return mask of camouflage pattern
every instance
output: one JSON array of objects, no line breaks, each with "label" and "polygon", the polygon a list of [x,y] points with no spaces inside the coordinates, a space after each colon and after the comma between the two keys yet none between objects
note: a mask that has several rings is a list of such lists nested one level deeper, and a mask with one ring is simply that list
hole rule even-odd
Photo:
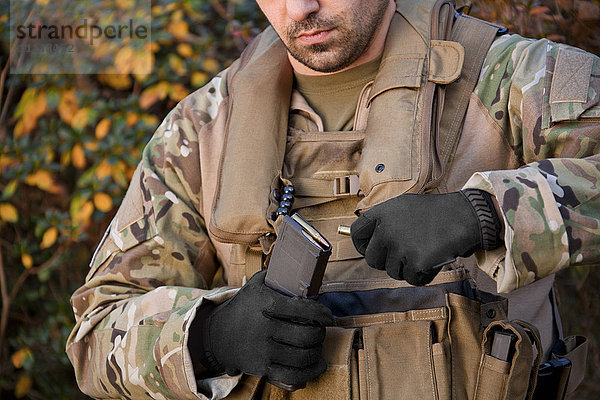
[{"label": "camouflage pattern", "polygon": [[[78,322],[69,340],[68,354],[75,367],[80,388],[90,396],[98,398],[114,398],[197,399],[197,387],[187,345],[187,328],[203,298],[221,303],[235,292],[224,287],[209,290],[217,268],[213,247],[206,232],[204,219],[198,211],[201,207],[197,124],[210,121],[223,97],[220,76],[213,81],[176,107],[166,118],[147,145],[123,203],[93,257],[85,284],[72,296],[72,305]],[[213,380],[213,395],[221,397],[237,384],[238,378],[226,376]],[[183,113],[191,109],[197,113],[193,120]]]},{"label": "camouflage pattern", "polygon": [[[499,292],[507,293],[569,266],[599,264],[600,257],[600,58],[570,47],[545,40],[525,40],[517,35],[506,35],[496,41],[490,50],[475,92],[488,111],[490,116],[502,129],[518,163],[524,166],[518,169],[478,173],[465,186],[487,190],[496,196],[504,214],[506,253],[505,260],[495,266],[481,266],[497,280]],[[567,93],[573,100],[563,99],[560,90],[570,92],[556,83],[564,78],[554,73],[569,72],[568,85],[580,86],[586,90],[580,98],[571,93]],[[559,51],[567,62],[581,60],[583,67],[557,71]]]},{"label": "camouflage pattern", "polygon": [[[183,101],[166,117],[147,146],[126,198],[94,256],[86,283],[73,295],[72,302],[77,322],[67,344],[67,351],[76,371],[78,383],[84,392],[95,398],[224,398],[241,378],[225,376],[196,381],[187,348],[188,328],[198,306],[206,299],[219,303],[233,295],[236,289],[226,287],[228,272],[233,268],[227,248],[211,239],[206,229],[214,181],[205,179],[217,173],[219,151],[224,133],[227,93],[225,72]],[[521,169],[477,172],[465,186],[490,191],[499,201],[506,226],[506,248],[502,257],[487,257],[494,265],[481,265],[482,269],[497,280],[499,291],[511,291],[571,265],[596,264],[600,261],[600,194],[597,183],[600,178],[600,105],[600,61],[594,57],[593,71],[587,76],[589,95],[587,101],[550,104],[554,66],[560,46],[547,41],[529,41],[516,36],[505,36],[498,39],[489,54],[475,93],[493,121],[503,132]],[[215,161],[207,162],[205,157],[215,157]]]}]

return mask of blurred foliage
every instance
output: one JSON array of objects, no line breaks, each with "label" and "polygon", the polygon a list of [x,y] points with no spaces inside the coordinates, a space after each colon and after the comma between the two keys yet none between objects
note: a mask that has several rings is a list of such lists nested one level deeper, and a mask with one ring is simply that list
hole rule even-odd
[{"label": "blurred foliage", "polygon": [[[124,47],[115,56],[115,67],[121,74],[85,75],[8,75],[9,36],[8,1],[0,2],[0,170],[0,286],[2,306],[0,321],[0,398],[63,399],[81,398],[63,346],[74,323],[69,296],[84,280],[89,259],[124,195],[143,148],[160,121],[177,102],[204,84],[216,73],[231,63],[246,45],[266,24],[253,1],[229,0],[157,0],[152,2],[152,53],[155,64],[151,75],[136,74],[130,48]],[[88,3],[100,8],[103,1],[93,0]]]},{"label": "blurred foliage", "polygon": [[[72,370],[64,351],[64,344],[74,322],[69,300],[71,293],[83,282],[91,255],[122,199],[143,147],[159,122],[178,101],[208,81],[211,76],[228,65],[266,23],[252,0],[152,0],[152,53],[155,67],[150,75],[134,74],[133,60],[126,52],[115,58],[115,67],[122,75],[8,75],[9,35],[8,1],[0,2],[0,292],[1,299],[0,332],[0,398],[63,399],[83,398],[76,387]],[[511,30],[532,37],[548,37],[600,53],[600,9],[598,0],[516,1],[474,0],[471,14],[509,26]],[[599,347],[593,333],[600,328],[597,320],[598,278],[583,268],[562,273],[560,289],[567,324],[590,337],[592,348],[589,379],[580,398],[599,398]],[[90,4],[101,5],[101,0],[89,0]]]}]

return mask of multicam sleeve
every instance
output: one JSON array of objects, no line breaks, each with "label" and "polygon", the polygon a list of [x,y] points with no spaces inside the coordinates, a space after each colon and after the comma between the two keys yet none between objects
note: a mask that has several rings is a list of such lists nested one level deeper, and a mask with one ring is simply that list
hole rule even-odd
[{"label": "multicam sleeve", "polygon": [[224,83],[218,76],[206,86],[182,101],[166,118],[147,145],[123,202],[92,259],[90,271],[83,286],[73,294],[72,303],[76,318],[76,325],[67,342],[67,352],[76,372],[77,381],[82,391],[95,398],[176,398],[181,399],[218,398],[220,393],[228,392],[238,382],[235,377],[212,378],[207,395],[200,394],[195,378],[187,345],[189,325],[203,299],[220,302],[231,296],[233,289],[221,288],[210,290],[211,281],[218,267],[214,249],[207,235],[202,215],[200,165],[198,146],[198,132],[210,119],[224,95]]},{"label": "multicam sleeve", "polygon": [[482,251],[477,255],[480,267],[496,280],[498,292],[509,292],[570,266],[600,264],[600,58],[575,48],[544,40],[532,41],[513,35],[498,39],[490,51],[475,92],[487,109],[490,115],[505,132],[517,162],[524,166],[518,169],[476,173],[464,187],[483,189],[495,195],[501,208],[505,224],[505,248],[492,253]]}]

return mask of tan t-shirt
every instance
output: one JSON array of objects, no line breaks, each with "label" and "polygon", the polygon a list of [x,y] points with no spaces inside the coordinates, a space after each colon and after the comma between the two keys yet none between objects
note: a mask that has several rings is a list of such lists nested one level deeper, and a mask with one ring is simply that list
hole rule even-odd
[{"label": "tan t-shirt", "polygon": [[364,86],[369,82],[375,79],[381,60],[380,58],[341,72],[324,76],[312,76],[295,73],[295,87],[304,97],[308,103],[317,113],[322,118],[325,131],[346,131],[352,129],[359,96]]}]

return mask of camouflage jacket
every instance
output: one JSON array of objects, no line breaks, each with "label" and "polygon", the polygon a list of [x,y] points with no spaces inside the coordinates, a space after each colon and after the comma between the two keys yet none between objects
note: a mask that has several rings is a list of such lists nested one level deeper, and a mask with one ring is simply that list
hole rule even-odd
[{"label": "camouflage jacket", "polygon": [[[232,246],[213,240],[206,229],[214,196],[225,127],[228,96],[225,70],[208,84],[185,99],[166,117],[148,144],[121,207],[95,253],[85,283],[71,298],[77,322],[67,344],[67,352],[74,366],[81,390],[95,398],[223,398],[237,384],[239,377],[223,376],[196,381],[187,345],[189,324],[204,299],[220,302],[234,294],[235,289],[226,285],[236,266],[230,255]],[[497,197],[505,223],[505,246],[497,251],[478,254],[479,268],[496,281],[498,292],[511,292],[570,266],[600,264],[600,59],[576,49],[544,40],[534,41],[508,34],[497,39],[489,52],[477,87],[472,95],[460,142],[443,190],[457,190],[464,186],[486,190]],[[309,123],[318,124],[318,117],[308,112],[302,113]],[[306,104],[291,106],[306,111]]]}]

